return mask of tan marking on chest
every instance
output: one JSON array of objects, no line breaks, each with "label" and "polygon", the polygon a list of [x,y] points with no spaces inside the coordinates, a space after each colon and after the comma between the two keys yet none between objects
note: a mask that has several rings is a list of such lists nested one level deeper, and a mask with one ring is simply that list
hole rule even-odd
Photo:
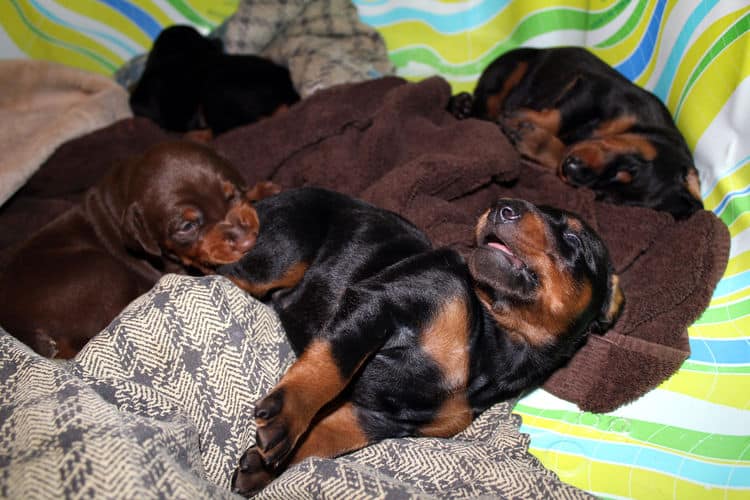
[{"label": "tan marking on chest", "polygon": [[459,298],[454,298],[444,305],[427,328],[421,334],[420,343],[424,351],[440,368],[447,385],[446,389],[451,391],[464,388],[468,380],[469,362],[469,348],[468,344],[469,330],[469,321],[466,303]]},{"label": "tan marking on chest", "polygon": [[458,393],[451,394],[441,407],[436,416],[430,423],[420,428],[419,433],[424,436],[441,437],[450,437],[463,430],[472,422],[473,416],[473,412],[466,398],[465,392],[462,391]]}]

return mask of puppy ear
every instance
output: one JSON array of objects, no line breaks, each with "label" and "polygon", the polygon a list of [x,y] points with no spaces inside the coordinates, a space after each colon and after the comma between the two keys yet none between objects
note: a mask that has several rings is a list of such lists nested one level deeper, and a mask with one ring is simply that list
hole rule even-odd
[{"label": "puppy ear", "polygon": [[143,250],[150,254],[158,256],[161,255],[161,250],[156,240],[147,227],[145,223],[141,207],[136,203],[131,203],[125,211],[122,227],[123,227],[126,246],[134,250]]},{"label": "puppy ear", "polygon": [[604,333],[608,328],[612,326],[619,316],[624,303],[624,295],[619,284],[619,275],[612,273],[610,279],[608,288],[609,294],[607,299],[602,306],[600,314],[593,328],[594,332],[599,333]]},{"label": "puppy ear", "polygon": [[245,197],[250,201],[258,201],[277,194],[281,191],[281,186],[271,181],[262,181],[257,183],[245,193]]}]

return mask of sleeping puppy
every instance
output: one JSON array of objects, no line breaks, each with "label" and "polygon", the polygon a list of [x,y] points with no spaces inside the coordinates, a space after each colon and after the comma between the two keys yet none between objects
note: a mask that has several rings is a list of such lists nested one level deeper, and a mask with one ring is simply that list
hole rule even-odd
[{"label": "sleeping puppy", "polygon": [[575,46],[545,49],[521,48],[504,53],[485,69],[472,95],[460,93],[451,100],[450,109],[458,118],[473,117],[498,122],[522,155],[556,171],[561,179],[575,186],[588,186],[602,200],[618,204],[643,206],[668,212],[678,218],[684,218],[702,208],[699,178],[690,150],[667,109],[655,95],[637,86],[587,50]]},{"label": "sleeping puppy", "polygon": [[236,127],[257,121],[291,105],[299,100],[287,69],[261,57],[250,55],[224,55],[220,40],[203,37],[193,27],[177,25],[166,28],[157,38],[149,54],[143,74],[131,93],[130,104],[135,115],[149,118],[165,129],[178,132],[209,129],[214,136]]},{"label": "sleeping puppy", "polygon": [[241,458],[231,483],[235,491],[247,495],[256,492],[290,465],[310,456],[333,457],[387,438],[410,436],[451,436],[465,428],[484,409],[541,383],[572,356],[591,332],[602,332],[615,320],[623,299],[604,244],[586,224],[572,214],[511,199],[500,199],[480,217],[476,227],[476,247],[467,263],[453,249],[433,249],[425,235],[400,216],[338,193],[313,188],[287,191],[256,203],[261,229],[253,248],[237,262],[217,268],[239,286],[274,306],[298,358],[277,384],[255,407],[256,442]]},{"label": "sleeping puppy", "polygon": [[250,201],[279,191],[273,184],[263,183],[248,191],[240,175],[226,162],[206,147],[187,142],[175,142],[157,145],[140,157],[113,169],[103,180],[85,193],[83,202],[39,230],[16,251],[0,277],[0,325],[45,357],[72,358],[87,341],[102,329],[132,300],[150,288],[166,272],[214,272],[216,266],[236,261],[254,244],[258,231],[258,217]]}]

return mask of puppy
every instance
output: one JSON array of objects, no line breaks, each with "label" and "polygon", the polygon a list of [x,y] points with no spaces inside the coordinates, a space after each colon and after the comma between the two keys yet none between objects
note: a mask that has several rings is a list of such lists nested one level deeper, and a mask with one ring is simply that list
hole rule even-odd
[{"label": "puppy", "polygon": [[287,191],[256,203],[261,229],[253,248],[237,262],[217,268],[239,286],[274,306],[298,358],[275,387],[255,405],[256,443],[242,457],[231,483],[236,492],[248,495],[260,489],[288,466],[310,456],[332,457],[387,438],[409,436],[451,436],[468,426],[474,417],[493,404],[541,383],[576,352],[591,332],[602,332],[614,321],[623,299],[604,244],[584,222],[570,214],[512,199],[500,199],[480,217],[476,227],[476,248],[467,263],[453,250],[432,248],[426,236],[400,216],[334,192],[312,188]]},{"label": "puppy", "polygon": [[249,201],[279,191],[273,184],[264,183],[247,192],[240,174],[208,148],[187,142],[159,144],[140,157],[113,169],[101,182],[87,191],[83,202],[42,228],[23,244],[13,256],[0,277],[0,325],[45,357],[72,358],[87,341],[102,329],[132,300],[150,288],[166,272],[193,272],[212,273],[217,266],[238,260],[254,244],[259,228],[257,214]]},{"label": "puppy", "polygon": [[167,130],[182,132],[209,129],[214,136],[239,126],[255,122],[291,105],[299,100],[287,69],[261,57],[250,55],[224,55],[221,40],[203,37],[193,27],[177,25],[166,28],[157,38],[149,54],[144,71],[130,96],[130,105],[135,115],[149,118]]},{"label": "puppy", "polygon": [[451,100],[450,109],[458,118],[473,117],[498,122],[522,155],[555,170],[563,180],[575,186],[588,186],[602,200],[618,204],[643,206],[668,212],[678,218],[684,218],[702,208],[699,178],[690,150],[667,109],[656,96],[632,83],[607,64],[585,49],[575,46],[545,49],[521,48],[505,53],[488,66],[482,74],[473,94],[459,94]]}]

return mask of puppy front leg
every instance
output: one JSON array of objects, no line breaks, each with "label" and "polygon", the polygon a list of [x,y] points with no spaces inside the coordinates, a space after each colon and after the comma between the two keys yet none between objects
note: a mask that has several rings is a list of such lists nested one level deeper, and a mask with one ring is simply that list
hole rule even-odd
[{"label": "puppy front leg", "polygon": [[[359,424],[354,406],[349,403],[344,403],[313,423],[309,431],[305,435],[289,460],[289,464],[295,464],[310,456],[327,457],[333,457],[365,447],[370,442],[364,431]],[[258,447],[254,446],[245,452],[232,479],[232,488],[237,493],[248,496],[260,490],[277,476],[277,471],[265,465],[263,458]]]},{"label": "puppy front leg", "polygon": [[[251,448],[243,459],[238,476],[245,482],[255,483],[260,481],[247,479],[248,475],[263,476],[280,472],[294,455],[299,439],[306,433],[322,408],[335,399],[344,389],[368,357],[379,348],[393,329],[389,306],[381,291],[372,291],[361,287],[348,289],[338,301],[341,305],[328,324],[305,348],[300,356],[269,394],[258,402],[255,409],[257,427],[255,447]],[[322,447],[307,445],[306,450],[318,449]]]},{"label": "puppy front leg", "polygon": [[500,118],[499,123],[500,127],[519,152],[523,156],[556,171],[562,159],[566,146],[556,135],[560,125],[560,114],[554,110],[539,111],[522,109]]}]

